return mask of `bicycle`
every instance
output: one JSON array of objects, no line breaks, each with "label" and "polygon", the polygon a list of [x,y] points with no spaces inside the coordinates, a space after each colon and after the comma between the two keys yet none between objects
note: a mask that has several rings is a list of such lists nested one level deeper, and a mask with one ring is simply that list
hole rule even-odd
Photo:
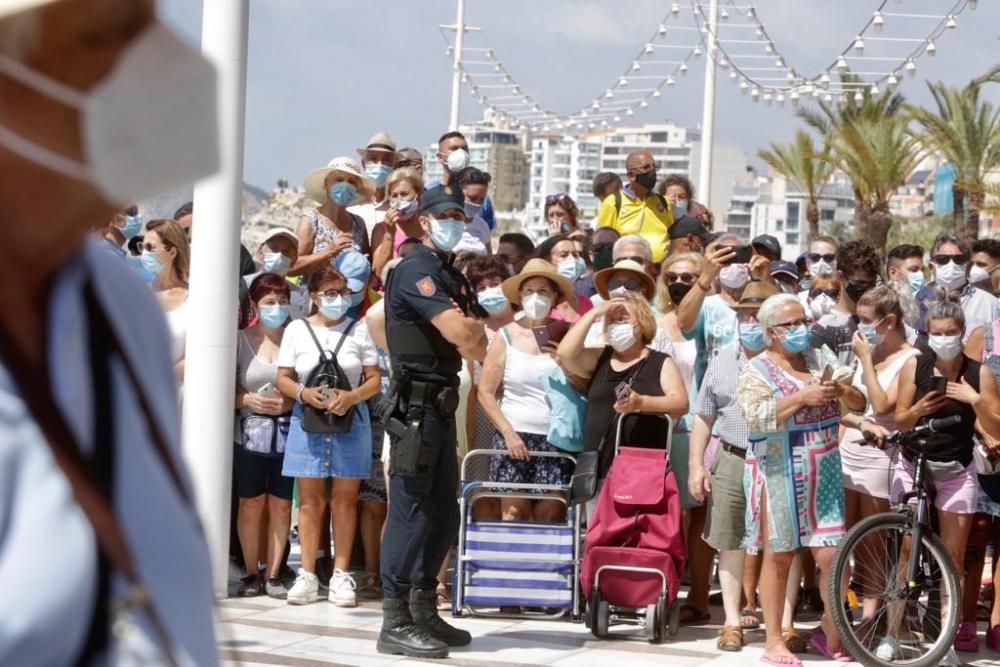
[{"label": "bicycle", "polygon": [[869,617],[863,617],[864,605],[830,604],[831,619],[845,649],[859,662],[868,667],[927,667],[938,665],[951,646],[960,624],[961,587],[958,571],[939,536],[933,532],[931,524],[932,504],[925,482],[928,475],[924,450],[928,435],[958,423],[959,416],[931,420],[910,431],[896,431],[885,439],[886,444],[897,445],[915,464],[913,489],[903,494],[891,511],[867,517],[848,531],[832,558],[828,600],[847,600],[849,590],[869,602]]}]

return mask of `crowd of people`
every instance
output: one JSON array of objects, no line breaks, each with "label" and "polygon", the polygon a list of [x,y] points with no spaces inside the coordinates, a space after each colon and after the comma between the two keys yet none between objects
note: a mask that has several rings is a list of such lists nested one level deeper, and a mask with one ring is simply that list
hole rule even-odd
[{"label": "crowd of people", "polygon": [[[998,543],[1000,507],[978,488],[976,457],[989,461],[1000,449],[1000,241],[986,238],[973,244],[944,233],[927,249],[908,244],[891,248],[884,257],[870,243],[817,236],[794,262],[786,260],[777,239],[764,235],[751,239],[712,231],[713,218],[683,174],[660,174],[650,152],[629,154],[624,177],[604,172],[593,180],[599,215],[586,222],[569,193],[547,195],[544,208],[548,237],[537,243],[521,232],[499,233],[488,192],[492,176],[469,165],[468,143],[458,131],[439,138],[440,182],[424,182],[422,155],[380,131],[352,157],[338,157],[304,177],[305,191],[315,202],[294,231],[276,228],[242,261],[234,435],[234,558],[245,570],[238,595],[267,595],[301,605],[326,597],[339,607],[384,596],[384,556],[391,438],[378,416],[393,373],[383,297],[394,269],[416,249],[428,245],[460,271],[485,336],[485,356],[467,355],[459,371],[456,464],[471,450],[500,450],[486,473],[493,482],[569,485],[578,454],[597,451],[602,479],[612,462],[617,423],[624,414],[670,416],[674,425],[668,441],[661,420],[629,420],[621,439],[667,449],[682,498],[690,587],[681,612],[683,625],[708,621],[713,566],[716,561],[725,621],[717,643],[720,650],[741,651],[745,631],[764,625],[767,662],[799,665],[796,655],[811,649],[836,660],[848,657],[827,614],[810,638],[798,635],[794,616],[842,603],[827,598],[832,553],[848,528],[881,511],[912,485],[913,463],[880,445],[891,432],[938,416],[961,415],[960,424],[934,436],[928,458],[944,472],[934,477],[940,534],[964,576],[964,603],[956,650],[977,651],[977,608],[987,546]],[[177,380],[183,386],[189,242],[194,214],[188,205],[174,219],[143,223],[133,206],[101,230],[110,248],[146,276],[167,317]],[[481,500],[473,510],[477,520],[557,522],[565,518],[565,503],[521,497]],[[439,564],[432,605],[450,609],[447,556]],[[451,646],[465,641],[431,612],[420,616]],[[1000,651],[1000,610],[993,604],[986,644]],[[290,532],[302,547],[298,573],[287,567]],[[405,286],[418,298],[434,296],[434,281]],[[332,368],[338,382],[325,389],[311,378]],[[861,595],[865,614],[875,614],[878,601]],[[299,506],[297,526],[291,527],[292,501]],[[892,656],[891,636],[878,650]]]}]

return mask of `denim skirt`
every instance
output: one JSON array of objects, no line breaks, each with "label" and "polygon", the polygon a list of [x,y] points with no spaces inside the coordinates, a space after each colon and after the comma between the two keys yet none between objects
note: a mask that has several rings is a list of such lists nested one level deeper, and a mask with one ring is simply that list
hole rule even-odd
[{"label": "denim skirt", "polygon": [[302,405],[297,402],[294,406],[286,444],[282,474],[287,477],[304,478],[329,478],[368,479],[371,473],[372,459],[372,431],[368,408],[364,401],[355,405],[351,431],[339,434],[307,433],[301,427]]}]

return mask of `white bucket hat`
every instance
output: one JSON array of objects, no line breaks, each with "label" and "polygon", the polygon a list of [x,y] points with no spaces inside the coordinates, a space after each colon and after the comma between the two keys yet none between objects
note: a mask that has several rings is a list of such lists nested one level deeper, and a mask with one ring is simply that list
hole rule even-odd
[{"label": "white bucket hat", "polygon": [[314,170],[304,177],[304,188],[307,195],[320,204],[326,204],[328,197],[325,185],[327,177],[334,172],[340,172],[354,177],[360,181],[359,195],[359,201],[354,203],[368,202],[377,190],[374,182],[365,175],[356,161],[349,157],[337,157],[330,161],[326,167]]},{"label": "white bucket hat", "polygon": [[55,0],[0,0],[0,18],[39,7],[39,6],[53,2]]}]

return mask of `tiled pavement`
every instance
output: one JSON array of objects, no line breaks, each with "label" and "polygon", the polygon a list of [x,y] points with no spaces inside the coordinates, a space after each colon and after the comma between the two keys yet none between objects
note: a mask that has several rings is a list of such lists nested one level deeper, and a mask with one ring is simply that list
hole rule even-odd
[{"label": "tiled pavement", "polygon": [[[448,661],[421,661],[381,655],[375,651],[375,640],[381,624],[380,603],[367,602],[354,609],[340,609],[325,601],[297,608],[266,597],[246,599],[230,598],[220,602],[217,629],[220,655],[226,665],[248,664],[283,665],[294,667],[328,667],[332,665],[354,665],[364,667],[434,663],[462,667],[549,665],[563,667],[605,666],[624,667],[647,665],[735,667],[756,664],[762,652],[763,631],[747,633],[750,644],[742,653],[722,654],[714,648],[718,624],[683,628],[677,639],[655,647],[641,637],[640,630],[622,626],[611,630],[622,634],[616,640],[595,640],[583,624],[555,621],[466,618],[447,620],[473,633],[472,646],[453,650]],[[984,650],[977,654],[961,654],[968,665],[1000,667],[1000,654]],[[803,657],[806,665],[842,665],[812,655]],[[722,611],[714,607],[715,623]]]}]

